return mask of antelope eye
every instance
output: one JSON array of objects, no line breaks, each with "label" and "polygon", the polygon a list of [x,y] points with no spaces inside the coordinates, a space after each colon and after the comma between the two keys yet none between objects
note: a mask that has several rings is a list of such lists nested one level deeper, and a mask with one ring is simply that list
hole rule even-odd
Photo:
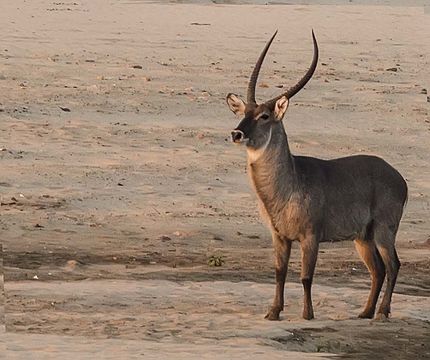
[{"label": "antelope eye", "polygon": [[269,115],[267,114],[263,114],[258,118],[260,119],[267,120],[269,117]]}]

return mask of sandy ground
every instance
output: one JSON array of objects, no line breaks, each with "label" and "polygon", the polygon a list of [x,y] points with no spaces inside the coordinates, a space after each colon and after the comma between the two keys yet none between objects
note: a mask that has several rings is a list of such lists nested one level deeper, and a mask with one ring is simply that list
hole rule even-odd
[{"label": "sandy ground", "polygon": [[[0,223],[5,283],[0,314],[6,331],[0,334],[8,359],[103,358],[226,358],[303,358],[340,355],[346,358],[368,358],[370,354],[393,358],[425,358],[430,356],[430,218],[430,141],[429,11],[419,1],[407,3],[412,6],[365,5],[293,5],[229,4],[157,3],[133,0],[107,3],[103,0],[63,2],[39,0],[1,3],[0,64],[0,197]],[[351,242],[324,245],[320,251],[314,289],[315,321],[300,319],[302,294],[298,279],[300,269],[298,248],[293,253],[286,291],[287,306],[280,323],[262,320],[274,291],[270,235],[260,221],[246,173],[246,151],[229,143],[229,132],[238,123],[225,104],[225,94],[232,91],[244,95],[249,73],[264,43],[277,27],[280,31],[263,68],[257,99],[272,97],[301,77],[312,59],[311,28],[315,30],[320,46],[320,62],[313,80],[294,99],[284,121],[294,153],[329,158],[358,153],[378,154],[394,165],[408,181],[410,198],[397,241],[402,266],[392,304],[392,317],[387,323],[355,319],[368,294],[370,280]],[[207,266],[212,255],[225,259],[222,267]]]}]

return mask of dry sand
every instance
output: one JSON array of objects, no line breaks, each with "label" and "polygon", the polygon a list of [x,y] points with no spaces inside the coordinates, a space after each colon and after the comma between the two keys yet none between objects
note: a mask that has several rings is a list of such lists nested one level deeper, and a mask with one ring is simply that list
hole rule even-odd
[{"label": "dry sand", "polygon": [[[430,356],[430,260],[430,180],[429,53],[430,18],[421,1],[379,6],[360,5],[281,5],[229,4],[129,1],[106,2],[101,0],[61,2],[39,1],[2,1],[0,43],[0,165],[0,221],[5,277],[4,319],[6,332],[0,334],[7,359],[130,358],[245,358],[310,358],[324,354],[346,354],[352,358],[369,358],[369,354],[394,358],[424,358]],[[225,106],[226,92],[245,93],[248,75],[262,47],[276,27],[280,31],[263,68],[257,98],[264,99],[283,91],[277,86],[290,86],[304,73],[312,57],[311,28],[315,30],[321,51],[319,65],[312,81],[294,99],[284,121],[294,153],[330,158],[358,153],[378,154],[394,165],[408,181],[410,198],[397,241],[402,266],[392,304],[392,319],[386,323],[355,319],[366,299],[370,280],[351,242],[324,245],[320,251],[314,289],[316,320],[310,322],[300,319],[302,294],[298,281],[299,255],[295,247],[286,288],[287,307],[279,323],[262,320],[274,291],[270,235],[259,220],[254,197],[246,176],[244,149],[231,144],[227,137],[237,121]],[[224,256],[225,263],[217,269],[206,264],[211,255]]]}]

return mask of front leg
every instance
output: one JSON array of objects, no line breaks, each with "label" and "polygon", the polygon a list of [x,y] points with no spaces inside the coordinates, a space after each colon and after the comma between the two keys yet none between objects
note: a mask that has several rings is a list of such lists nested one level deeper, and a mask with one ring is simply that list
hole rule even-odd
[{"label": "front leg", "polygon": [[311,291],[312,283],[318,252],[318,242],[314,236],[308,236],[300,241],[301,247],[301,280],[303,285],[304,291],[304,298],[303,319],[310,320],[314,318],[313,308],[311,296]]},{"label": "front leg", "polygon": [[270,309],[265,318],[269,320],[279,320],[279,313],[283,310],[284,306],[284,290],[285,282],[288,266],[291,250],[291,246],[292,242],[281,238],[276,234],[272,232],[272,237],[273,241],[275,256],[275,265],[276,287],[275,295],[272,307]]}]

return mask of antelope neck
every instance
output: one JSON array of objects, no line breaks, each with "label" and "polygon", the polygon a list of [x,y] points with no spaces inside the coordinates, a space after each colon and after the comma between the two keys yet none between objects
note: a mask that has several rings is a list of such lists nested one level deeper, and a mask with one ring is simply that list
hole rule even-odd
[{"label": "antelope neck", "polygon": [[265,209],[271,218],[273,226],[274,215],[279,212],[291,196],[296,186],[296,178],[294,162],[294,158],[290,151],[286,133],[281,121],[273,127],[270,139],[264,149],[252,151],[263,151],[258,157],[252,161],[252,155],[248,152],[248,168],[251,179],[259,198],[263,204]]}]

